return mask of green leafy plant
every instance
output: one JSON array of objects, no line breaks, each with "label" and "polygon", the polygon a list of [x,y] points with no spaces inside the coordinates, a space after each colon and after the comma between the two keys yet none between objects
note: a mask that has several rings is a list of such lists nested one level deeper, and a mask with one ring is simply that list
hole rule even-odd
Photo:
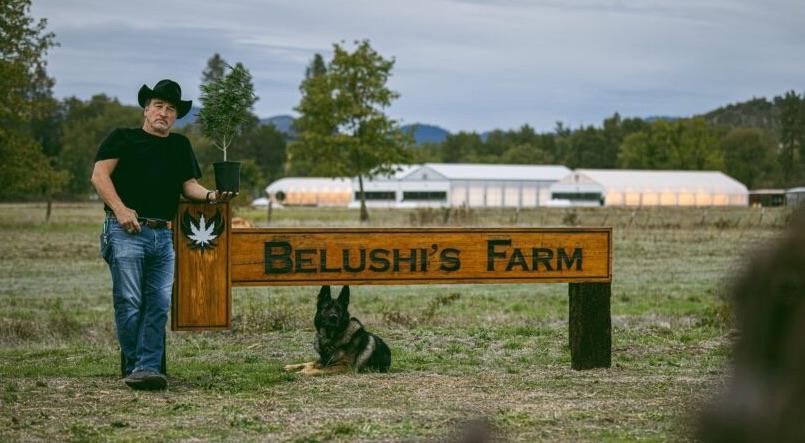
[{"label": "green leafy plant", "polygon": [[202,134],[210,139],[217,148],[223,152],[223,160],[227,162],[227,151],[234,138],[249,119],[251,108],[258,98],[254,93],[251,74],[240,62],[233,67],[226,65],[230,72],[224,76],[212,80],[202,85],[200,99],[202,107],[198,114],[198,120],[201,126]]}]

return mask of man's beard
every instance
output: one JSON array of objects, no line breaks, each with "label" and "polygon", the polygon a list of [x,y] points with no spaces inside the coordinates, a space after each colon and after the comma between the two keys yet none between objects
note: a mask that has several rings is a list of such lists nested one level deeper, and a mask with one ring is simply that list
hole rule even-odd
[{"label": "man's beard", "polygon": [[167,122],[163,120],[156,120],[151,123],[151,127],[158,131],[165,132],[169,130],[169,126]]}]

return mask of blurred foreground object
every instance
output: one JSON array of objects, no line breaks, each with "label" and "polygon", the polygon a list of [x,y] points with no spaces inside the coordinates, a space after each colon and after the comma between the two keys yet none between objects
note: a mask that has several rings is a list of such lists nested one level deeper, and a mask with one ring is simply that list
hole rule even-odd
[{"label": "blurred foreground object", "polygon": [[703,415],[698,435],[702,440],[715,442],[768,441],[780,442],[805,441],[805,210],[799,210],[783,237],[770,247],[754,255],[732,289],[739,338],[735,346],[733,375],[723,396]]}]

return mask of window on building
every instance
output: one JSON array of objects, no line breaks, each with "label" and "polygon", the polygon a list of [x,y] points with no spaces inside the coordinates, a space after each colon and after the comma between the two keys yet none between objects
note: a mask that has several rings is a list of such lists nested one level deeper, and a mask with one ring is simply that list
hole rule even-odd
[{"label": "window on building", "polygon": [[446,191],[404,191],[403,194],[403,200],[406,201],[414,200],[421,201],[446,201]]},{"label": "window on building", "polygon": [[578,193],[560,192],[552,193],[552,199],[557,200],[585,201],[600,201],[602,198],[601,193],[589,192],[591,193]]},{"label": "window on building", "polygon": [[[364,191],[365,199],[368,200],[392,200],[392,201],[396,199],[396,193],[393,191]],[[357,201],[360,200],[360,192],[356,190],[354,199]]]}]

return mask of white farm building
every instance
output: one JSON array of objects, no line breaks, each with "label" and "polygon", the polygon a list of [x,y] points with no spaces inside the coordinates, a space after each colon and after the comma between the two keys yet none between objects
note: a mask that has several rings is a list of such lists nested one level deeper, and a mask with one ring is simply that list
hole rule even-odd
[{"label": "white farm building", "polygon": [[789,206],[805,205],[805,187],[798,187],[786,190],[786,204]]},{"label": "white farm building", "polygon": [[[439,207],[446,206],[459,207],[463,206],[476,208],[489,207],[537,207],[545,204],[550,198],[550,185],[570,173],[569,169],[563,166],[547,165],[508,165],[426,163],[425,164],[405,167],[391,178],[377,177],[370,181],[364,181],[367,205],[375,207]],[[353,199],[349,206],[359,206],[358,180],[353,178]]]},{"label": "white farm building", "polygon": [[[464,206],[477,208],[484,207],[521,207],[525,208],[542,206],[550,200],[550,186],[572,172],[567,167],[552,165],[506,165],[426,163],[421,165],[402,166],[399,171],[390,177],[378,176],[371,180],[364,180],[364,189],[367,205],[371,207],[421,207]],[[360,204],[358,179],[301,178],[287,177],[272,183],[265,190],[274,202],[278,191],[282,191],[283,205],[347,206],[356,207]]]},{"label": "white farm building", "polygon": [[554,201],[565,201],[577,206],[747,206],[749,193],[746,187],[736,180],[718,171],[685,171],[577,169],[550,187],[551,196]]},{"label": "white farm building", "polygon": [[348,178],[296,177],[285,177],[271,183],[265,190],[269,199],[275,203],[292,206],[317,206],[322,207],[345,206],[349,204],[352,193],[352,184]]}]

